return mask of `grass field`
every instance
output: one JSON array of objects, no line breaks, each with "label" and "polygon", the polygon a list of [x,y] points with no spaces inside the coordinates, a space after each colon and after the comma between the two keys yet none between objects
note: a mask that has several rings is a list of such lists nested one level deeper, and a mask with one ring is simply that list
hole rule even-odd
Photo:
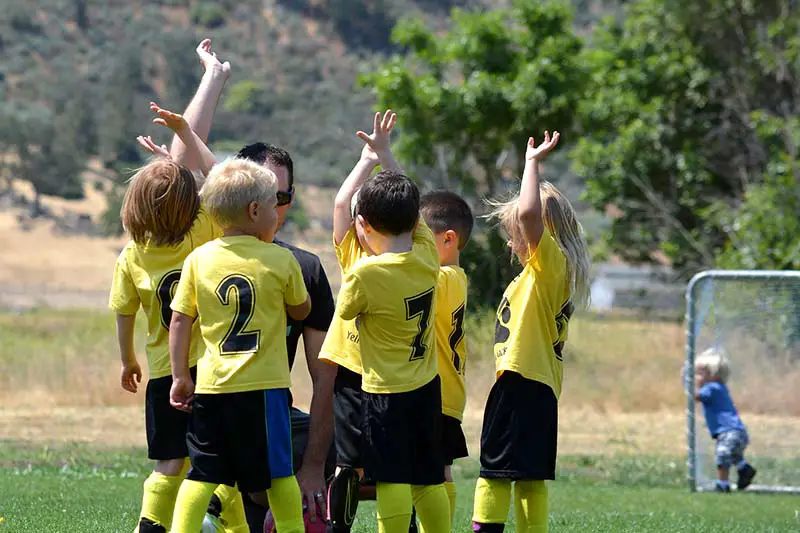
[{"label": "grass field", "polygon": [[[729,532],[800,531],[800,500],[797,496],[689,494],[685,482],[685,399],[677,374],[684,357],[684,328],[677,322],[642,321],[632,317],[604,317],[585,315],[573,318],[565,363],[565,384],[559,407],[559,480],[550,485],[551,531],[646,532],[654,531]],[[113,315],[102,311],[41,309],[22,313],[0,312],[0,470],[0,532],[132,532],[140,503],[142,482],[151,467],[144,458],[143,394],[131,395],[120,390]],[[738,389],[737,402],[751,431],[750,457],[759,468],[759,482],[781,482],[795,484],[800,474],[800,397],[796,392],[798,370],[795,366],[765,384],[757,381],[767,370],[748,378],[753,387]],[[469,395],[465,427],[473,457],[455,468],[460,497],[454,531],[469,531],[482,408],[494,375],[490,357],[494,320],[491,313],[470,318],[467,330],[470,355],[467,372]],[[293,371],[293,393],[299,406],[307,406],[310,398],[309,379],[302,363]],[[376,531],[373,505],[364,503],[355,532]],[[140,349],[145,326],[140,319],[138,340]]]},{"label": "grass field", "polygon": [[[800,501],[797,497],[747,494],[689,494],[682,481],[682,472],[675,461],[653,457],[620,457],[597,460],[586,457],[567,456],[560,459],[559,480],[550,484],[550,532],[557,532],[765,532],[797,531],[800,526],[796,513],[800,510]],[[78,446],[57,449],[25,446],[6,441],[0,444],[0,514],[5,519],[0,528],[14,533],[129,532],[135,526],[141,494],[141,484],[149,469],[140,449],[105,451]],[[474,483],[478,467],[473,461],[457,467],[458,505],[453,532],[469,531]],[[362,503],[354,532],[361,533],[376,531],[373,502]],[[505,531],[514,531],[512,519]]]}]

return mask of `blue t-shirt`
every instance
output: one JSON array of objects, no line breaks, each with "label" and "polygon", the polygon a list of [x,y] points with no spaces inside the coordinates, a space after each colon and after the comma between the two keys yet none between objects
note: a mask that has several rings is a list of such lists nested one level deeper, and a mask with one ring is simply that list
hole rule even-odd
[{"label": "blue t-shirt", "polygon": [[721,433],[729,431],[745,431],[746,429],[739,416],[729,392],[725,384],[717,382],[706,382],[698,391],[698,395],[703,405],[707,425],[713,439]]}]

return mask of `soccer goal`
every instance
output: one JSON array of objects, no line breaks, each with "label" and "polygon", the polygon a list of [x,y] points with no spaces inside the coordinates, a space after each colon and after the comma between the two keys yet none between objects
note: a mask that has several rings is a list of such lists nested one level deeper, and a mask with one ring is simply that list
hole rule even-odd
[{"label": "soccer goal", "polygon": [[[733,400],[748,431],[750,443],[745,452],[745,457],[757,470],[757,475],[746,491],[800,493],[800,271],[736,271],[708,270],[695,275],[687,286],[686,374],[693,377],[695,357],[708,348],[722,348],[729,358],[731,370],[728,384]],[[691,491],[713,490],[716,473],[713,442],[706,426],[702,405],[694,401],[694,381],[687,378],[688,481]],[[731,468],[731,482],[735,485],[736,471]]]}]

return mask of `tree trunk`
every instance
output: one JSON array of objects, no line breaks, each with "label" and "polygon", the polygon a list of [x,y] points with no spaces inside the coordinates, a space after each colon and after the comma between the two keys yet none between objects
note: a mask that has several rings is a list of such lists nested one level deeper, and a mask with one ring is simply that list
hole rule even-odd
[{"label": "tree trunk", "polygon": [[42,210],[41,209],[41,195],[39,191],[38,187],[34,186],[34,198],[33,203],[31,209],[31,217],[36,218],[41,215]]},{"label": "tree trunk", "polygon": [[83,30],[87,30],[89,25],[87,12],[86,5],[86,0],[75,0],[75,19],[77,26]]}]

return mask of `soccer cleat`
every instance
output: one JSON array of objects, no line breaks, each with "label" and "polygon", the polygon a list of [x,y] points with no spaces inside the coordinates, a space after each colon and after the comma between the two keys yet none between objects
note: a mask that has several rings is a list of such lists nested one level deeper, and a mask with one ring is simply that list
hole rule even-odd
[{"label": "soccer cleat", "polygon": [[746,465],[738,470],[737,490],[743,490],[750,485],[757,472],[757,470],[747,463]]},{"label": "soccer cleat", "polygon": [[200,533],[224,533],[224,527],[219,518],[209,513],[206,513],[201,528]]},{"label": "soccer cleat", "polygon": [[724,486],[717,484],[715,484],[715,492],[729,493],[731,492],[730,487],[731,486]]},{"label": "soccer cleat", "polygon": [[157,523],[145,517],[141,517],[140,521],[137,529],[138,533],[166,533],[166,528],[160,524]]}]

